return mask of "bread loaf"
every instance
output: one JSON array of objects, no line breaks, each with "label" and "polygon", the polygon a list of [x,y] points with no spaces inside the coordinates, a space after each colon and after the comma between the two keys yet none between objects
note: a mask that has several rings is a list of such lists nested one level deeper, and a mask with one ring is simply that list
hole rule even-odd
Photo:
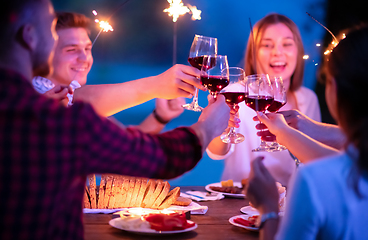
[{"label": "bread loaf", "polygon": [[177,187],[170,191],[170,185],[167,181],[143,178],[114,175],[107,175],[103,174],[101,177],[101,182],[99,187],[96,187],[96,180],[95,175],[88,176],[89,188],[87,186],[85,190],[84,202],[83,204],[85,208],[111,209],[133,207],[138,207],[158,209],[163,209],[171,206],[176,201],[180,194],[180,188]]},{"label": "bread loaf", "polygon": [[[166,181],[162,183],[164,184],[163,185],[162,190],[155,200],[151,207],[155,209],[159,207],[168,194],[170,190],[170,184]],[[157,191],[157,188],[156,189]]]},{"label": "bread loaf", "polygon": [[93,175],[89,175],[89,195],[91,206],[92,208],[96,208],[96,202],[97,204],[96,195],[96,179],[94,173]]},{"label": "bread loaf", "polygon": [[180,189],[181,188],[177,187],[175,188],[169,192],[169,193],[162,203],[160,205],[158,208],[159,209],[164,209],[170,207],[177,199],[180,195]]}]

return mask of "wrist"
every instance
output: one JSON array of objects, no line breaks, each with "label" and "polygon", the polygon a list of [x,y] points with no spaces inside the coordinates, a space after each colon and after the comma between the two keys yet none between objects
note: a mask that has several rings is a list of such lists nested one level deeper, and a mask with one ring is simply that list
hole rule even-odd
[{"label": "wrist", "polygon": [[164,125],[170,122],[170,120],[166,120],[164,119],[159,115],[158,114],[155,108],[152,113],[155,119],[160,123]]},{"label": "wrist", "polygon": [[267,221],[271,220],[272,219],[278,221],[279,217],[278,213],[273,211],[272,212],[264,213],[262,214],[260,218],[260,222],[259,229],[262,229]]}]

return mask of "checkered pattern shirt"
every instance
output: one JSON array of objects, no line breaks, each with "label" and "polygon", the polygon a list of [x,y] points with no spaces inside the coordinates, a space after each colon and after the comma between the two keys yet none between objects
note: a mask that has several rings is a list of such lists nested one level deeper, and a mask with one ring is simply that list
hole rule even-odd
[{"label": "checkered pattern shirt", "polygon": [[202,156],[200,141],[190,128],[180,128],[158,135],[145,134],[133,128],[122,129],[107,119],[99,116],[95,113],[90,105],[79,102],[68,108],[63,107],[59,102],[45,97],[35,92],[30,81],[12,71],[0,69],[0,232],[0,239],[83,239],[82,204],[86,175],[93,173],[112,173],[153,178],[172,178],[180,175],[194,167]]}]

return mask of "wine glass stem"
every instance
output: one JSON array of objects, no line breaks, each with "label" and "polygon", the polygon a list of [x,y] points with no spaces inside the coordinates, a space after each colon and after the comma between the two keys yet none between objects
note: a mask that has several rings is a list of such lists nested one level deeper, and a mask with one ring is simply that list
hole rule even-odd
[{"label": "wine glass stem", "polygon": [[[267,147],[267,145],[265,141],[264,140],[263,141],[261,137],[261,141],[260,146],[263,147]],[[263,123],[261,121],[258,123]],[[265,131],[263,129],[260,131]],[[264,113],[265,113],[265,111],[261,112]]]},{"label": "wine glass stem", "polygon": [[193,98],[193,102],[197,103],[198,101],[198,88],[195,88],[195,92]]}]

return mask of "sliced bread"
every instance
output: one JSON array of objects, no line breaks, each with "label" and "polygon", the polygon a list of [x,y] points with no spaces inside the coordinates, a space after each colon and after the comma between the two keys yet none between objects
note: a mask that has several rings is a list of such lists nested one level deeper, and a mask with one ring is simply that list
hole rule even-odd
[{"label": "sliced bread", "polygon": [[155,200],[151,207],[151,208],[155,208],[155,209],[159,207],[163,201],[167,196],[170,190],[170,184],[166,181],[161,185],[163,185],[162,190],[161,192]]},{"label": "sliced bread", "polygon": [[180,195],[180,187],[176,187],[168,193],[167,197],[166,197],[158,208],[159,209],[164,209],[170,207],[177,199]]}]

